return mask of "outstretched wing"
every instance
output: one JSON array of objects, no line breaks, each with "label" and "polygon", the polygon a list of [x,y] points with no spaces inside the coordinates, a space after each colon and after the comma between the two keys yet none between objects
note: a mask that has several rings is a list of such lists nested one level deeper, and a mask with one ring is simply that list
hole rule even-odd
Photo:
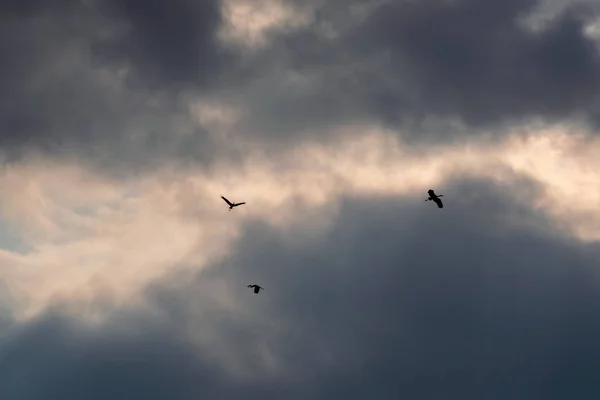
[{"label": "outstretched wing", "polygon": [[233,204],[228,200],[228,199],[223,196],[220,197],[230,206]]},{"label": "outstretched wing", "polygon": [[242,202],[234,204],[234,206],[239,206],[240,205],[247,204],[245,202]]},{"label": "outstretched wing", "polygon": [[441,200],[442,199],[440,199],[436,197],[432,200],[437,204],[438,208],[443,208],[443,204]]}]

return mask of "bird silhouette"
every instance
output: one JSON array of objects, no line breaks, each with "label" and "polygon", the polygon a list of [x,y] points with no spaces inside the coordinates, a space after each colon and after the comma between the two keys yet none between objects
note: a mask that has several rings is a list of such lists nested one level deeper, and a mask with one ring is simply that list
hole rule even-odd
[{"label": "bird silhouette", "polygon": [[424,201],[433,201],[437,204],[438,208],[443,208],[443,204],[440,198],[441,197],[445,197],[442,195],[436,195],[433,189],[429,189],[428,191],[429,197]]},{"label": "bird silhouette", "polygon": [[229,211],[230,211],[235,207],[245,204],[246,204],[245,202],[235,203],[230,201],[226,198],[223,196],[220,197],[229,205]]},{"label": "bird silhouette", "polygon": [[252,288],[254,288],[254,293],[257,294],[258,294],[261,289],[264,290],[264,288],[263,288],[258,285],[247,285],[247,287]]}]

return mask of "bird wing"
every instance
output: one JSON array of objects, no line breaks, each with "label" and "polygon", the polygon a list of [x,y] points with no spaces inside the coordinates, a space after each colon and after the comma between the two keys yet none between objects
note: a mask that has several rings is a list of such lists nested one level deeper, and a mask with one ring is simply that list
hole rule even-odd
[{"label": "bird wing", "polygon": [[436,198],[433,199],[437,205],[439,209],[440,208],[443,208],[443,204],[441,200],[442,199],[440,199],[436,197]]},{"label": "bird wing", "polygon": [[245,202],[242,202],[234,204],[234,206],[239,206],[240,205],[247,204]]},{"label": "bird wing", "polygon": [[433,189],[429,189],[428,192],[428,193],[430,196],[434,196],[435,194]]},{"label": "bird wing", "polygon": [[232,204],[228,199],[223,196],[220,197],[227,203],[227,204],[231,206]]}]

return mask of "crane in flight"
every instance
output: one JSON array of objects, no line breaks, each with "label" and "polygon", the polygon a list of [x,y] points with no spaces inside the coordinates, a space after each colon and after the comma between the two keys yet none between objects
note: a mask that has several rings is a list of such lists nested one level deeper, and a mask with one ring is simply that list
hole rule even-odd
[{"label": "crane in flight", "polygon": [[443,208],[443,204],[440,198],[441,197],[445,197],[442,195],[436,195],[433,189],[429,189],[428,191],[429,197],[424,201],[433,201],[437,204],[438,208]]},{"label": "crane in flight", "polygon": [[233,203],[223,196],[220,197],[229,205],[229,211],[230,211],[235,207],[245,204],[245,202],[235,203]]},{"label": "crane in flight", "polygon": [[265,290],[263,289],[265,288],[263,288],[258,285],[254,285],[256,284],[252,285],[247,285],[248,288],[254,288],[254,293],[257,294],[258,294],[261,289]]}]

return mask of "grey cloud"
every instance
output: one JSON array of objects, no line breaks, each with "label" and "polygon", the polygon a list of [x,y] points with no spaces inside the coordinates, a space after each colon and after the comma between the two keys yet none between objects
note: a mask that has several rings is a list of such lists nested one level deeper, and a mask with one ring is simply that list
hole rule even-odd
[{"label": "grey cloud", "polygon": [[[89,44],[96,61],[104,64],[123,65],[135,68],[144,75],[147,84],[156,86],[155,80],[166,86],[183,82],[192,85],[206,84],[211,82],[210,78],[216,77],[220,62],[224,60],[227,51],[217,42],[216,33],[222,22],[219,0],[177,0],[172,2],[127,0],[123,1],[105,0],[84,2],[71,0],[60,0],[49,6],[47,2],[35,0],[14,1],[10,0],[1,5],[3,22],[8,25],[8,29],[16,29],[9,23],[18,19],[21,35],[37,37],[48,45],[58,45],[56,37],[44,37],[43,33],[26,23],[37,18],[48,18],[48,25],[55,29],[62,29],[73,36],[68,39],[85,40]],[[3,37],[3,61],[19,55],[16,48],[9,48],[10,44],[20,45],[16,32],[8,31],[13,34]],[[76,19],[80,19],[83,24],[95,23],[86,30],[81,24],[77,24]],[[20,60],[22,65],[36,60]],[[28,67],[40,67],[34,63]]]},{"label": "grey cloud", "polygon": [[[359,2],[317,1],[314,23],[295,31],[275,31],[267,48],[245,57],[219,43],[215,35],[223,22],[217,0],[160,2],[116,1],[108,0],[86,3],[64,0],[50,8],[44,1],[3,2],[0,49],[0,146],[12,160],[36,151],[63,157],[73,156],[117,174],[170,162],[209,162],[216,157],[234,156],[230,151],[212,140],[206,129],[193,124],[188,113],[188,100],[199,94],[239,103],[250,112],[235,130],[251,141],[286,146],[307,141],[337,140],[339,136],[322,133],[325,128],[368,122],[383,123],[399,129],[414,143],[450,139],[487,130],[503,132],[507,125],[538,116],[552,122],[584,117],[591,123],[598,114],[596,94],[600,85],[598,54],[595,44],[581,33],[582,24],[594,14],[569,6],[540,34],[529,32],[517,22],[539,4],[535,0],[492,2],[465,0],[453,2],[393,2],[372,8],[362,20],[350,11]],[[183,123],[192,134],[177,134]],[[302,77],[293,83],[292,74]],[[338,37],[326,36],[336,30]]]},{"label": "grey cloud", "polygon": [[[600,390],[595,374],[600,356],[598,315],[600,304],[598,245],[586,245],[560,232],[542,213],[533,212],[526,203],[514,202],[508,193],[526,195],[539,188],[528,182],[494,187],[480,182],[464,181],[436,189],[445,194],[446,208],[439,210],[416,195],[414,199],[344,200],[339,218],[320,243],[305,244],[293,240],[295,232],[283,233],[255,222],[248,225],[232,257],[190,279],[189,273],[162,280],[146,292],[154,310],[151,316],[135,310],[121,311],[110,325],[92,333],[75,323],[53,316],[17,331],[0,345],[0,394],[27,399],[95,397],[117,399],[138,395],[175,398],[231,399],[259,395],[265,399],[288,398],[342,399],[377,398],[499,398],[531,399],[596,398]],[[231,350],[238,360],[259,372],[252,380],[239,380],[221,369],[211,356],[192,350],[182,338],[188,332],[215,332],[214,346]],[[270,377],[259,360],[251,360],[266,346],[291,376]],[[241,308],[234,310],[215,301],[213,286],[224,283],[233,291]],[[257,282],[267,290],[255,296],[245,286]],[[198,308],[208,311],[199,317]]]},{"label": "grey cloud", "polygon": [[[122,175],[124,171],[151,168],[177,156],[184,161],[210,162],[215,149],[204,128],[194,123],[188,113],[188,99],[191,92],[205,90],[217,80],[221,53],[213,37],[220,23],[217,2],[174,2],[161,4],[144,2],[144,6],[131,2],[96,2],[93,7],[77,2],[64,1],[52,8],[43,2],[3,3],[0,48],[0,84],[3,89],[0,95],[0,147],[10,160],[19,159],[33,152],[40,152],[61,157],[77,157],[93,166]],[[181,91],[181,82],[190,83],[189,90]]]},{"label": "grey cloud", "polygon": [[[319,244],[291,245],[287,235],[256,223],[248,226],[232,257],[192,280],[174,277],[174,283],[163,280],[147,290],[150,302],[163,318],[156,320],[138,310],[115,311],[117,322],[95,330],[54,314],[23,327],[3,328],[11,323],[10,312],[3,311],[0,348],[0,397],[25,399],[132,398],[199,398],[229,399],[254,396],[266,398],[433,398],[596,398],[600,390],[596,377],[600,348],[597,344],[599,302],[597,245],[584,245],[562,233],[542,213],[533,213],[527,204],[516,203],[506,194],[540,190],[526,181],[515,187],[489,187],[479,182],[455,182],[455,189],[435,188],[447,196],[444,211],[422,202],[425,193],[412,199],[344,200],[341,216]],[[551,28],[536,37],[517,29],[512,21],[534,2],[482,2],[462,1],[454,8],[427,8],[436,3],[398,2],[372,13],[362,25],[346,28],[341,38],[328,44],[315,29],[283,35],[249,64],[226,66],[227,88],[240,84],[241,100],[249,99],[253,118],[246,127],[257,137],[300,140],[321,139],[304,135],[310,128],[375,119],[401,126],[428,116],[461,116],[475,128],[537,114],[556,119],[591,111],[598,70],[592,44],[580,36],[581,17],[571,12],[560,17]],[[185,105],[186,93],[177,93],[181,83],[199,80],[190,90],[215,89],[205,77],[231,61],[212,45],[217,18],[210,2],[205,26],[191,27],[195,10],[190,3],[174,2],[175,10],[137,9],[134,3],[103,2],[105,16],[64,1],[65,13],[56,14],[40,2],[2,3],[0,145],[14,157],[31,148],[64,156],[73,153],[98,165],[138,166],[174,154],[194,159],[215,156],[202,132],[178,142],[168,135]],[[266,345],[296,378],[240,382],[215,365],[209,356],[196,353],[180,336],[187,327],[218,331],[217,345],[234,350],[242,363],[262,372],[261,361],[254,358]],[[113,87],[77,63],[82,53],[99,66],[133,65],[134,69],[124,88]],[[236,315],[210,298],[212,284],[226,280],[243,300],[243,315]],[[97,44],[99,28],[114,28],[111,17],[130,26],[118,42]],[[311,77],[297,87],[282,84],[291,68]],[[157,25],[174,27],[180,18],[185,36],[161,36]],[[257,297],[245,289],[247,283],[259,283],[267,289]],[[200,303],[208,317],[197,326],[193,310]],[[166,58],[153,43],[172,44],[182,41],[184,45],[165,49]],[[317,16],[326,20],[351,18],[342,12]],[[139,143],[129,134],[137,130],[146,135]],[[339,1],[323,12],[341,10]]]},{"label": "grey cloud", "polygon": [[104,43],[97,43],[96,50],[99,54],[117,60],[124,59],[152,80],[157,78],[162,85],[186,84],[190,85],[209,84],[216,78],[225,56],[225,49],[220,46],[215,35],[221,24],[220,4],[218,0],[180,0],[169,2],[154,0],[147,1],[139,0],[106,0],[101,3],[100,9],[113,19],[114,23],[125,22],[128,28],[123,34],[116,36]]},{"label": "grey cloud", "polygon": [[[600,81],[598,52],[592,41],[584,37],[582,30],[584,19],[572,9],[564,13],[547,30],[536,37],[520,29],[515,21],[527,10],[527,1],[492,2],[464,1],[458,8],[444,7],[436,4],[426,7],[421,3],[414,7],[384,9],[373,18],[372,44],[383,41],[384,47],[396,50],[407,57],[410,70],[421,82],[424,96],[431,111],[463,116],[469,123],[495,122],[503,119],[538,115],[551,118],[564,118],[588,107],[594,99]],[[401,15],[401,21],[392,19]],[[530,7],[536,3],[529,2]]]},{"label": "grey cloud", "polygon": [[0,368],[3,372],[0,389],[3,399],[75,399],[84,397],[90,399],[122,399],[142,396],[147,399],[194,399],[200,393],[209,394],[213,387],[227,388],[218,378],[218,371],[194,357],[193,353],[175,339],[155,330],[128,335],[121,335],[104,332],[99,336],[93,330],[84,328],[59,315],[50,315],[19,330],[14,337],[7,341],[0,352]]},{"label": "grey cloud", "polygon": [[42,0],[25,0],[21,1],[17,0],[5,0],[0,6],[0,10],[4,17],[9,16],[16,16],[23,17],[32,16],[40,13],[41,12],[47,12],[51,10],[62,12],[66,10],[77,6],[79,2],[76,0],[57,0],[51,5]]},{"label": "grey cloud", "polygon": [[[268,298],[269,308],[251,306],[254,312],[274,313],[295,329],[281,344],[281,350],[300,375],[312,376],[311,393],[316,398],[397,398],[404,395],[413,398],[562,398],[574,392],[591,399],[600,389],[594,377],[600,348],[594,338],[600,330],[596,317],[599,310],[598,249],[557,234],[556,227],[542,214],[534,215],[526,204],[512,204],[506,192],[537,190],[530,186],[490,188],[485,185],[469,183],[445,192],[447,207],[442,211],[418,200],[345,201],[337,223],[316,248],[292,246],[281,234],[259,224],[249,227],[229,268],[243,290],[243,283],[257,282],[268,289],[260,295]],[[320,364],[323,372],[310,373]],[[470,193],[465,200],[460,197],[463,192]]]},{"label": "grey cloud", "polygon": [[[348,3],[328,2],[320,10],[313,24],[305,30],[282,35],[277,43],[258,57],[260,68],[272,68],[271,75],[280,79],[281,90],[270,91],[261,96],[267,85],[258,87],[248,97],[265,99],[251,103],[253,110],[264,119],[255,118],[256,131],[269,130],[276,136],[294,128],[299,136],[315,126],[349,123],[357,120],[383,122],[392,126],[404,128],[408,138],[442,140],[486,129],[501,132],[508,126],[540,117],[548,123],[582,118],[591,123],[597,107],[597,93],[600,86],[600,61],[597,44],[583,34],[582,28],[595,14],[595,9],[579,2],[569,4],[542,32],[532,33],[520,21],[536,10],[539,1],[461,1],[394,1],[373,9],[361,23],[352,15]],[[295,88],[285,83],[288,71],[296,71],[308,77],[308,83]],[[337,28],[339,36],[333,40],[325,34],[327,23]]]}]

